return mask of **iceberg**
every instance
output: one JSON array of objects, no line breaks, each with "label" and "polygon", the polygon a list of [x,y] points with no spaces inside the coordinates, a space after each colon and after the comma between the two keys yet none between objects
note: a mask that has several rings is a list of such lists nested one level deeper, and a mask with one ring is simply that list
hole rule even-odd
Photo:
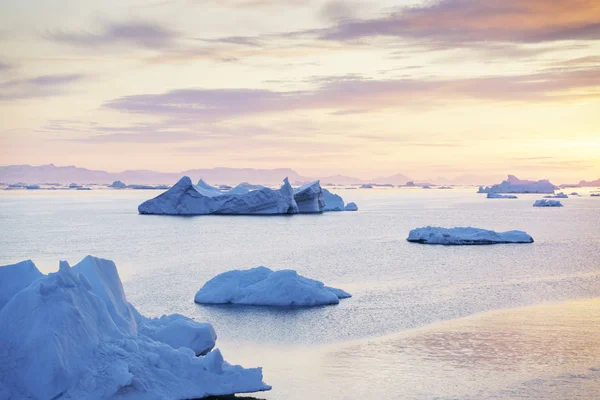
[{"label": "iceberg", "polygon": [[468,227],[445,228],[428,226],[428,227],[415,229],[410,231],[407,241],[425,244],[458,245],[480,245],[510,243],[531,243],[535,240],[525,232],[516,230],[504,232],[497,232],[483,229]]},{"label": "iceberg", "polygon": [[351,202],[347,204],[344,209],[346,211],[357,211],[358,209],[357,205],[353,202]]},{"label": "iceberg", "polygon": [[592,197],[600,197],[600,193],[593,193],[589,195]]},{"label": "iceberg", "polygon": [[326,189],[323,189],[323,197],[325,202],[325,206],[324,211],[344,211],[345,207],[344,206],[344,201],[341,196],[333,193]]},{"label": "iceberg", "polygon": [[550,200],[543,199],[539,200],[536,200],[533,205],[533,207],[563,207],[562,203],[558,200]]},{"label": "iceberg", "polygon": [[504,195],[492,192],[488,192],[486,197],[490,199],[502,199],[500,198],[509,199],[517,199],[517,196],[511,195]]},{"label": "iceberg", "polygon": [[580,194],[576,192],[573,192],[569,194],[572,196],[580,196]]},{"label": "iceberg", "polygon": [[37,268],[31,260],[28,260],[17,263],[18,264],[7,265],[0,268],[0,311],[8,301],[17,293],[28,286],[35,281],[42,278],[44,276]]},{"label": "iceberg", "polygon": [[359,187],[365,189],[369,189],[373,188],[373,185],[371,184],[363,184]]},{"label": "iceberg", "polygon": [[548,199],[551,198],[569,198],[567,197],[569,196],[562,192],[556,194],[555,195],[545,196],[543,197]]},{"label": "iceberg", "polygon": [[508,175],[508,179],[499,184],[494,185],[490,187],[479,187],[478,193],[490,193],[488,192],[497,193],[546,193],[553,194],[557,187],[555,186],[547,180],[533,181],[521,180],[512,175]]},{"label": "iceberg", "polygon": [[324,198],[323,191],[318,180],[311,183],[306,184],[294,190],[294,199],[297,205],[299,213],[322,213],[324,210],[326,205]]},{"label": "iceberg", "polygon": [[200,181],[200,185],[193,185],[190,178],[185,176],[170,189],[155,198],[142,203],[138,208],[139,214],[182,215],[205,215],[210,214],[233,215],[258,215],[295,214],[299,212],[294,196],[294,192],[286,177],[282,186],[279,190],[263,188],[243,194],[230,194],[221,192],[217,189]]},{"label": "iceberg", "polygon": [[262,266],[246,270],[233,270],[218,275],[210,280],[196,293],[194,301],[200,304],[234,304],[287,307],[292,306],[313,306],[339,304],[339,299],[351,297],[349,293],[342,290],[325,286],[322,282],[314,280],[298,275],[296,271],[290,270],[275,271]]},{"label": "iceberg", "polygon": [[127,187],[127,185],[121,181],[120,180],[116,180],[118,181],[115,181],[110,185],[107,187],[118,189],[123,189]]},{"label": "iceberg", "polygon": [[72,268],[62,260],[58,272],[42,275],[31,261],[0,268],[3,284],[8,276],[13,288],[31,282],[13,295],[0,310],[0,394],[3,399],[50,399],[54,398],[87,399],[172,399],[193,398],[270,390],[262,380],[261,368],[248,369],[226,363],[218,349],[206,351],[204,356],[198,356],[193,347],[204,347],[215,338],[214,331],[205,329],[205,325],[179,315],[150,319],[141,316],[126,299],[115,265],[110,261],[89,256]]}]

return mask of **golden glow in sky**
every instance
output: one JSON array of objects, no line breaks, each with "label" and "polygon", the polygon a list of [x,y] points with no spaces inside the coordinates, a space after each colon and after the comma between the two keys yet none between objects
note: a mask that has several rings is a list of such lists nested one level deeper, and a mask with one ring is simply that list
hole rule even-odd
[{"label": "golden glow in sky", "polygon": [[421,1],[255,0],[76,1],[5,0],[0,8],[0,164],[42,164],[73,165],[104,170],[149,169],[168,171],[217,167],[292,168],[305,175],[330,175],[339,173],[366,178],[401,172],[422,180],[463,175],[500,176],[511,173],[528,178],[551,178],[561,182],[600,178],[600,2],[592,0],[550,1],[545,0]]}]

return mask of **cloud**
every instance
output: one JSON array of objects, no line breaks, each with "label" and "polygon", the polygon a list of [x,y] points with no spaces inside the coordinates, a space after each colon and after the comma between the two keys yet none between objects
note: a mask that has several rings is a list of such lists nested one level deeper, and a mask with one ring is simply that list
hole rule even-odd
[{"label": "cloud", "polygon": [[0,72],[7,71],[13,69],[14,67],[13,65],[0,61]]},{"label": "cloud", "polygon": [[[480,100],[502,102],[546,102],[567,97],[575,99],[578,95],[600,97],[596,88],[600,85],[600,68],[562,72],[545,72],[527,75],[482,77],[459,79],[434,79],[428,80],[406,79],[374,80],[353,79],[329,80],[313,90],[280,92],[263,89],[181,89],[159,94],[143,94],[118,98],[104,104],[105,108],[136,114],[159,115],[181,118],[189,118],[201,121],[212,121],[247,115],[300,110],[328,109],[332,111],[420,107],[431,107],[435,105],[455,103],[462,100]],[[587,92],[577,94],[576,90]]]},{"label": "cloud", "polygon": [[596,0],[579,0],[559,1],[537,0],[443,0],[423,6],[403,9],[380,18],[359,20],[343,21],[333,28],[325,30],[322,35],[324,39],[345,41],[380,36],[396,37],[415,40],[432,45],[450,46],[455,45],[495,42],[533,43],[570,40],[598,40],[600,36],[600,3]]},{"label": "cloud", "polygon": [[196,39],[198,40],[211,43],[230,44],[245,46],[257,47],[261,46],[261,42],[260,42],[259,38],[255,37],[241,36],[232,36],[230,37],[226,37],[211,39]]},{"label": "cloud", "polygon": [[46,33],[45,37],[54,41],[80,47],[97,47],[118,45],[122,45],[153,49],[156,48],[163,48],[173,44],[174,41],[179,35],[174,31],[153,23],[137,21],[133,21],[121,23],[109,23],[104,25],[100,31],[95,33],[87,32],[71,32],[63,31]]},{"label": "cloud", "polygon": [[358,4],[352,1],[342,0],[330,0],[324,4],[320,10],[319,14],[324,20],[331,21],[336,21],[348,20],[353,18],[357,15],[359,7]]},{"label": "cloud", "polygon": [[4,82],[0,82],[0,101],[7,101],[31,98],[46,97],[62,94],[66,91],[66,86],[80,81],[85,77],[80,74],[58,74],[56,75],[45,75],[27,79],[16,79]]}]

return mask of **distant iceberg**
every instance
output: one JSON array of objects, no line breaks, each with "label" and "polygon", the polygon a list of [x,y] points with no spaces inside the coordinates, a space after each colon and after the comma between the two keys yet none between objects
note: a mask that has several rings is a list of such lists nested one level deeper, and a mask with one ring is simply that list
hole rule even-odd
[{"label": "distant iceberg", "polygon": [[[261,368],[246,369],[226,363],[218,349],[211,350],[216,336],[210,324],[201,324],[178,314],[152,319],[144,317],[127,301],[114,262],[89,256],[72,268],[63,260],[58,272],[43,276],[30,261],[0,268],[0,274],[10,274],[12,281],[28,284],[12,295],[0,310],[0,394],[7,399],[50,399],[57,398],[82,399],[181,399],[261,391],[271,389],[262,380]],[[198,358],[197,353],[207,354]]]},{"label": "distant iceberg", "polygon": [[193,185],[190,178],[186,176],[182,178],[169,190],[153,199],[146,201],[137,208],[141,214],[182,215],[206,215],[210,214],[233,215],[260,215],[295,214],[299,212],[294,196],[293,190],[286,177],[282,187],[278,190],[264,188],[239,195],[224,193],[200,180],[200,185]]},{"label": "distant iceberg", "polygon": [[531,243],[535,240],[525,232],[516,230],[504,232],[497,232],[483,229],[468,227],[445,228],[428,226],[428,227],[415,229],[410,231],[407,241],[425,244],[458,245],[480,245],[510,243]]},{"label": "distant iceberg", "polygon": [[121,181],[120,180],[116,180],[118,181],[115,181],[110,185],[107,187],[118,189],[123,189],[127,187],[127,185]]},{"label": "distant iceberg", "polygon": [[360,188],[369,189],[373,188],[373,185],[371,184],[362,184],[360,187]]},{"label": "distant iceberg", "polygon": [[576,192],[573,192],[569,194],[572,196],[580,196],[580,194]]},{"label": "distant iceberg", "polygon": [[563,204],[558,200],[552,200],[542,199],[540,200],[536,200],[533,205],[533,207],[563,207]]},{"label": "distant iceberg", "polygon": [[592,197],[600,197],[600,193],[593,193],[589,195]]},{"label": "distant iceberg", "polygon": [[299,276],[296,271],[290,270],[274,271],[265,267],[257,267],[247,270],[234,270],[219,274],[204,284],[195,296],[195,302],[201,304],[236,304],[286,307],[293,306],[313,306],[338,304],[340,299],[352,296],[343,290],[325,286],[322,282]]},{"label": "distant iceberg", "polygon": [[358,209],[357,205],[353,202],[351,202],[347,204],[344,209],[346,211],[357,211]]},{"label": "distant iceberg", "polygon": [[323,191],[318,180],[304,185],[294,190],[294,198],[300,213],[322,213],[325,209],[325,203]]},{"label": "distant iceberg", "polygon": [[552,198],[569,198],[567,197],[569,196],[562,192],[559,193],[554,195],[546,196],[543,197],[549,199]]},{"label": "distant iceberg", "polygon": [[536,181],[521,180],[512,175],[508,175],[508,179],[499,184],[494,185],[491,187],[479,187],[478,193],[548,193],[553,194],[557,187],[555,186],[547,180],[542,180],[535,182]]},{"label": "distant iceberg", "polygon": [[492,192],[488,192],[486,197],[490,199],[517,199],[517,196],[513,195],[504,195]]}]

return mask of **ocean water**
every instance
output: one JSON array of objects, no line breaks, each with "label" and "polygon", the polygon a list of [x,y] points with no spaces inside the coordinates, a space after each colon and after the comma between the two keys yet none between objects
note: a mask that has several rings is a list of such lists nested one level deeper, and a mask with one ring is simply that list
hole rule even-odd
[{"label": "ocean water", "polygon": [[[376,358],[395,353],[380,341],[389,335],[408,334],[473,315],[497,310],[600,297],[600,200],[581,190],[582,196],[562,200],[564,208],[532,208],[532,203],[542,195],[521,195],[517,200],[487,199],[470,187],[450,190],[386,189],[332,190],[358,205],[360,211],[274,217],[228,216],[175,217],[138,215],[136,205],[160,192],[102,190],[84,191],[4,191],[0,193],[0,265],[31,258],[44,273],[57,270],[59,258],[75,263],[88,254],[115,260],[128,298],[142,313],[152,316],[176,312],[213,324],[219,336],[218,345],[228,360],[250,366],[265,365],[265,380],[275,386],[273,391],[256,397],[281,400],[314,398],[345,399],[416,398],[469,398],[497,379],[482,379],[480,373],[464,371],[478,379],[463,390],[452,390],[448,380],[436,391],[414,390],[415,380],[410,378],[411,370],[427,371],[427,362],[398,356],[398,361]],[[305,309],[279,309],[264,307],[200,306],[193,302],[195,292],[211,277],[226,270],[248,268],[260,265],[278,269],[296,269],[299,273],[349,291],[354,296],[334,306]],[[471,226],[497,230],[525,230],[535,238],[534,244],[449,247],[406,243],[409,230],[426,225],[446,226]],[[360,358],[332,363],[313,378],[319,383],[306,383],[307,365],[324,366],[323,354],[331,354],[331,346],[345,346],[358,341],[378,342]],[[386,380],[350,373],[376,368],[380,360]],[[357,388],[387,388],[391,391],[361,390]],[[448,337],[448,343],[462,343],[455,338]],[[434,353],[427,355],[434,369]],[[365,377],[362,387],[355,381]]]}]

